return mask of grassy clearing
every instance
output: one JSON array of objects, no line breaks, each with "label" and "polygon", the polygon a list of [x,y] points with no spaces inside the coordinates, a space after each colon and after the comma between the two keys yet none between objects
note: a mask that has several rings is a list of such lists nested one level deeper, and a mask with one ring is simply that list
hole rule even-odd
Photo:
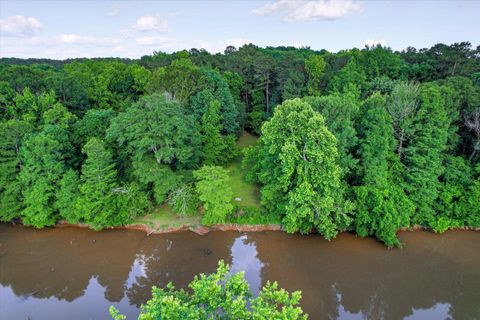
[{"label": "grassy clearing", "polygon": [[237,146],[241,148],[242,149],[246,147],[255,145],[258,139],[258,137],[251,134],[245,131],[244,131],[242,135],[240,137],[237,142]]},{"label": "grassy clearing", "polygon": [[234,194],[234,198],[238,198],[242,200],[238,201],[234,200],[232,201],[237,204],[242,206],[253,207],[260,207],[259,194],[259,188],[256,186],[245,182],[244,178],[244,174],[241,169],[241,162],[238,160],[227,167],[230,177],[231,188],[232,188]]},{"label": "grassy clearing", "polygon": [[144,224],[152,229],[157,230],[162,230],[170,228],[175,228],[185,226],[189,226],[194,227],[200,225],[200,215],[181,217],[172,212],[170,208],[165,204],[164,205],[157,207],[150,213],[146,215],[135,218],[132,224]]},{"label": "grassy clearing", "polygon": [[[230,177],[231,187],[234,193],[234,198],[240,198],[240,201],[233,200],[234,203],[245,207],[252,207],[259,208],[260,206],[259,196],[260,196],[259,188],[257,186],[247,183],[244,179],[244,174],[241,167],[241,162],[242,158],[240,155],[235,161],[225,168],[228,170]],[[236,144],[242,149],[253,145],[257,142],[258,138],[254,136],[247,132],[243,132]]]},{"label": "grassy clearing", "polygon": [[[260,224],[274,224],[278,223],[275,217],[266,216],[260,209],[260,192],[258,186],[245,182],[241,164],[242,156],[239,157],[225,168],[229,171],[231,187],[235,196],[232,201],[235,205],[243,208],[241,214],[237,214],[231,220],[232,223],[251,225]],[[170,228],[176,228],[186,226],[195,227],[201,225],[201,218],[200,213],[194,216],[180,217],[171,211],[172,210],[165,204],[156,208],[150,213],[146,215],[138,217],[131,223],[136,224],[143,224],[154,230],[164,230]],[[259,138],[246,132],[243,132],[236,144],[242,149],[255,144]],[[234,199],[240,197],[240,201]]]}]

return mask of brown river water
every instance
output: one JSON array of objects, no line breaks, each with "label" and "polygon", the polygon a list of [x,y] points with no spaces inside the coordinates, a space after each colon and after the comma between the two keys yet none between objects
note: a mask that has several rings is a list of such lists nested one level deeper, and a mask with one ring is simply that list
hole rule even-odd
[{"label": "brown river water", "polygon": [[243,271],[255,294],[266,280],[277,280],[281,286],[291,291],[302,290],[302,308],[314,319],[480,319],[480,232],[451,231],[438,235],[422,231],[400,233],[404,248],[389,250],[374,239],[361,239],[346,232],[330,243],[319,236],[290,235],[280,232],[213,232],[202,236],[189,232],[148,236],[142,231],[111,230],[96,232],[86,229],[70,227],[38,230],[30,228],[0,224],[0,320],[29,319],[109,319],[108,307],[114,305],[131,320],[138,315],[140,305],[149,299],[152,285],[163,286],[170,281],[178,287],[185,287],[197,273],[215,271],[218,260],[222,259],[232,266],[233,271]]}]

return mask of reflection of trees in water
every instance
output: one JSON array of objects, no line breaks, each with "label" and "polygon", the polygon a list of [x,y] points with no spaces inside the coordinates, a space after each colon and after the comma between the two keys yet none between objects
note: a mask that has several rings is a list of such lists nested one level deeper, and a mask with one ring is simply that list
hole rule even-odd
[{"label": "reflection of trees in water", "polygon": [[0,225],[0,285],[11,287],[17,296],[44,298],[51,297],[71,301],[83,295],[91,278],[96,278],[101,286],[89,287],[88,290],[101,290],[109,302],[119,302],[126,295],[130,304],[138,306],[149,299],[152,285],[163,286],[171,280],[177,287],[186,287],[197,273],[215,271],[218,260],[223,259],[236,271],[244,270],[253,290],[266,280],[277,280],[281,286],[291,291],[302,290],[302,306],[313,318],[337,319],[346,313],[360,314],[367,319],[400,319],[411,314],[413,309],[427,309],[439,303],[451,304],[450,315],[456,319],[474,319],[480,317],[480,265],[478,233],[452,232],[439,236],[421,232],[402,234],[407,248],[390,250],[370,239],[359,239],[346,233],[330,243],[315,236],[305,237],[274,232],[241,234],[233,232],[218,232],[200,236],[190,233],[182,233],[148,237],[142,232],[108,231],[97,233],[88,230],[71,228],[38,230]]},{"label": "reflection of trees in water", "polygon": [[152,286],[163,287],[170,281],[178,288],[186,288],[195,276],[200,273],[209,273],[215,271],[219,260],[224,259],[226,263],[231,264],[230,249],[234,241],[237,234],[229,232],[218,232],[201,236],[191,233],[180,233],[167,235],[160,237],[152,237],[146,238],[141,247],[140,253],[143,257],[144,269],[144,274],[137,275],[132,285],[127,289],[127,293],[130,303],[138,307],[143,303],[150,298]]},{"label": "reflection of trees in water", "polygon": [[450,315],[457,319],[472,319],[480,317],[480,267],[478,234],[454,232],[439,236],[422,232],[404,234],[406,249],[388,250],[370,239],[361,240],[346,233],[331,243],[298,236],[287,236],[276,233],[251,235],[257,242],[258,254],[261,260],[270,262],[263,270],[263,279],[278,279],[279,284],[289,290],[302,290],[302,303],[308,313],[315,318],[320,314],[324,318],[335,319],[339,317],[340,296],[342,306],[350,313],[362,314],[365,319],[400,319],[411,314],[414,309],[427,309],[439,303],[451,304]]},{"label": "reflection of trees in water", "polygon": [[[1,258],[0,263],[0,283],[5,286],[10,286],[15,294],[19,296],[42,298],[55,297],[61,300],[72,301],[84,294],[91,278],[95,277],[105,289],[105,298],[113,302],[120,301],[124,295],[125,285],[135,253],[142,237],[132,232],[114,231],[107,231],[96,233],[90,230],[75,228],[48,229],[36,230],[31,228],[9,227],[2,225],[0,231],[0,254]],[[118,232],[125,233],[120,236]]]},{"label": "reflection of trees in water", "polygon": [[245,275],[251,286],[252,292],[257,293],[262,283],[261,274],[262,263],[257,257],[256,243],[244,235],[234,232],[218,232],[200,236],[190,233],[173,234],[160,238],[149,238],[144,241],[140,253],[142,257],[143,267],[142,274],[136,276],[131,286],[127,290],[127,295],[131,304],[139,306],[150,298],[151,287],[155,285],[159,287],[165,286],[170,281],[178,288],[186,288],[195,276],[200,273],[210,273],[216,270],[218,261],[222,259],[232,267],[232,272],[245,271]]},{"label": "reflection of trees in water", "polygon": [[141,232],[112,230],[99,232],[76,228],[46,229],[40,230],[0,225],[0,268],[0,284],[11,287],[16,296],[43,298],[55,297],[61,300],[72,301],[84,294],[91,279],[95,277],[102,288],[92,287],[88,290],[104,289],[105,298],[111,302],[119,302],[124,297],[126,292],[131,304],[138,306],[150,298],[152,285],[163,286],[171,280],[177,287],[186,287],[196,274],[203,272],[211,272],[216,270],[218,260],[222,259],[231,264],[230,249],[237,233],[214,233],[204,236],[199,236],[192,233],[185,233],[157,236],[148,236]]}]

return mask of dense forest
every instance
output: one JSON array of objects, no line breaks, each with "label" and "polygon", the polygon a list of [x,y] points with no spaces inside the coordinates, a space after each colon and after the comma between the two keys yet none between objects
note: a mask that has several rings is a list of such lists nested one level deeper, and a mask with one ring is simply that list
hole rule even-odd
[{"label": "dense forest", "polygon": [[[250,215],[250,221],[279,221],[287,232],[317,232],[331,240],[341,231],[348,230],[363,236],[375,236],[389,246],[400,245],[396,231],[414,226],[422,226],[439,232],[458,227],[480,227],[480,47],[474,48],[467,41],[450,45],[439,44],[427,49],[408,48],[399,52],[380,46],[341,51],[336,53],[291,47],[261,48],[251,44],[238,48],[228,46],[222,55],[195,49],[170,54],[159,52],[134,60],[114,58],[57,60],[0,58],[0,221],[20,220],[26,225],[41,227],[53,225],[60,220],[86,223],[97,229],[125,224],[165,203],[178,215],[202,215],[203,224],[219,224]],[[260,188],[260,207],[243,207],[234,201],[226,166],[239,157],[243,158],[242,166],[246,181]],[[236,142],[245,131],[259,137],[256,145],[240,150]]]}]

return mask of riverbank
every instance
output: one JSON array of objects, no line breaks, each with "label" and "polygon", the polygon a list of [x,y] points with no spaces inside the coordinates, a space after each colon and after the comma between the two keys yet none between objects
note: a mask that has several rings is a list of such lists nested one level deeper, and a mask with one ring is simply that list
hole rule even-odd
[{"label": "riverbank", "polygon": [[[252,225],[240,224],[233,224],[229,223],[207,226],[199,224],[197,225],[188,225],[188,224],[176,226],[166,226],[162,228],[152,228],[150,225],[134,223],[136,224],[130,224],[123,226],[112,227],[106,229],[128,230],[135,230],[147,232],[147,235],[154,234],[161,234],[190,231],[200,235],[206,234],[212,231],[230,231],[247,232],[270,231],[282,231],[282,226],[275,224]],[[65,221],[59,221],[54,227],[62,228],[63,227],[72,227],[87,228],[91,229],[88,224],[82,223],[73,224]]]},{"label": "riverbank", "polygon": [[[250,232],[273,231],[284,231],[280,224],[239,224],[231,223],[219,224],[208,226],[197,223],[193,224],[169,225],[162,224],[162,227],[154,227],[151,225],[140,223],[133,223],[127,225],[107,228],[107,230],[136,230],[145,232],[147,235],[156,234],[164,234],[190,231],[200,235],[204,235],[213,231],[227,231]],[[62,228],[63,227],[75,227],[92,229],[88,224],[82,223],[73,224],[65,221],[59,221],[54,227]],[[407,228],[403,228],[397,231],[399,232],[424,231],[435,233],[431,228],[417,225]],[[472,227],[458,227],[445,230],[448,231],[472,231],[479,232],[480,228]]]},{"label": "riverbank", "polygon": [[[413,225],[413,226],[406,228],[399,229],[398,231],[404,231],[402,232],[409,231],[427,231],[435,233],[431,228],[419,225]],[[444,231],[480,231],[480,227],[471,227],[466,226],[462,227],[456,227],[450,228]]]},{"label": "riverbank", "polygon": [[[268,219],[253,219],[253,222],[242,222],[238,223],[232,222],[207,226],[201,223],[201,214],[189,216],[180,216],[176,214],[166,205],[162,205],[157,207],[148,214],[136,217],[131,223],[126,225],[107,228],[105,229],[136,230],[143,231],[149,234],[160,234],[173,233],[185,231],[190,231],[200,235],[206,234],[212,231],[234,231],[245,232],[268,231],[282,231],[281,225],[275,221],[271,221]],[[64,220],[60,220],[52,227],[68,227],[91,228],[87,223],[70,223]]]}]

